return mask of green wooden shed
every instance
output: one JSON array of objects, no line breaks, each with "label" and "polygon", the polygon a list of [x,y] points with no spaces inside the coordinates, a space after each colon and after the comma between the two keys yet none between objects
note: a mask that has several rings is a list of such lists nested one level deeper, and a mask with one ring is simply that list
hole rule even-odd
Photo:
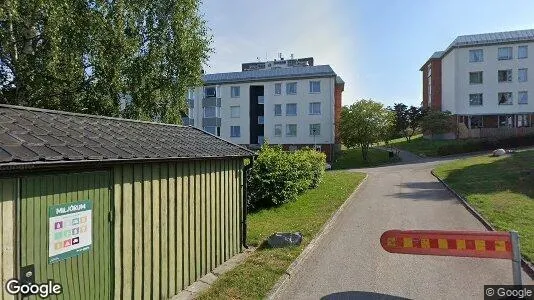
[{"label": "green wooden shed", "polygon": [[[0,254],[2,286],[11,278],[45,284],[49,278],[62,285],[61,299],[163,299],[171,297],[243,249],[245,217],[244,158],[254,156],[253,152],[195,128],[5,105],[0,105],[0,239],[2,247]],[[13,298],[4,288],[0,300]]]}]

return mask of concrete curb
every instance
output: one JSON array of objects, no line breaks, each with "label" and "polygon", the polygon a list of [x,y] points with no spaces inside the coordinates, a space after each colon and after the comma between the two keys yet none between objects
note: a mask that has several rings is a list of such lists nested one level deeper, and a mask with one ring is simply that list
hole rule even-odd
[{"label": "concrete curb", "polygon": [[229,259],[225,262],[208,273],[195,282],[190,285],[176,295],[173,296],[169,299],[174,300],[187,300],[194,299],[213,285],[220,276],[227,272],[231,270],[240,264],[254,252],[257,249],[253,247],[250,247],[242,252],[237,254]]},{"label": "concrete curb", "polygon": [[267,294],[266,299],[274,299],[283,289],[285,284],[298,269],[302,263],[317,246],[318,242],[332,229],[333,225],[337,220],[342,212],[350,202],[350,200],[359,190],[362,185],[367,181],[368,175],[366,174],[365,178],[361,182],[351,194],[337,210],[332,216],[323,226],[321,230],[312,240],[295,260],[291,264],[286,271],[277,282],[273,287],[269,293]]},{"label": "concrete curb", "polygon": [[[445,182],[434,173],[432,169],[431,174],[441,182],[461,203],[474,217],[482,223],[484,227],[490,231],[497,231],[491,224],[491,223],[484,219],[483,216],[478,213],[479,212],[467,202],[465,198],[460,195]],[[524,271],[534,280],[534,265],[522,258],[522,266]]]}]

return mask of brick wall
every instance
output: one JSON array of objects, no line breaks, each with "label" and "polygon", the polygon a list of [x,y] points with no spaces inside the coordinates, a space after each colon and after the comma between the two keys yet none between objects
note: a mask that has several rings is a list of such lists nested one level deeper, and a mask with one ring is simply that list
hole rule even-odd
[{"label": "brick wall", "polygon": [[334,131],[335,137],[335,144],[339,144],[341,143],[340,138],[339,127],[341,117],[342,101],[342,93],[344,90],[344,83],[336,83],[335,86],[334,97],[334,101],[335,133]]},{"label": "brick wall", "polygon": [[423,87],[423,102],[422,100],[423,107],[428,107],[429,98],[428,91],[428,65],[431,64],[432,73],[431,76],[431,87],[432,91],[431,108],[437,110],[441,110],[442,106],[442,87],[441,83],[442,75],[442,67],[440,59],[431,59],[426,63],[422,69],[423,79],[422,77]]}]

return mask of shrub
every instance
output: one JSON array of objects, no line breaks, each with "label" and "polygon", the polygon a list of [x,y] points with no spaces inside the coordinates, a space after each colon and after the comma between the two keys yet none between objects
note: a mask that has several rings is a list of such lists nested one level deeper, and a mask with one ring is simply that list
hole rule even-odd
[{"label": "shrub", "polygon": [[320,182],[324,173],[326,162],[326,156],[322,153],[309,149],[305,149],[292,152],[283,151],[280,147],[276,147],[264,145],[260,151],[259,155],[252,165],[248,178],[249,208],[254,209],[265,207],[277,206],[290,201],[294,201],[299,194],[310,188],[316,187]]}]

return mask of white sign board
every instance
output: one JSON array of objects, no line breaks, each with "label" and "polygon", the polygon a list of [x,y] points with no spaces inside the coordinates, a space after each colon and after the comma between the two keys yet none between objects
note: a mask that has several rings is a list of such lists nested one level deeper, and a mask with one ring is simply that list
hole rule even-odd
[{"label": "white sign board", "polygon": [[80,201],[57,205],[50,206],[48,211],[49,219],[49,263],[53,263],[79,254],[86,251],[90,250],[92,242],[92,202],[89,200]]}]

